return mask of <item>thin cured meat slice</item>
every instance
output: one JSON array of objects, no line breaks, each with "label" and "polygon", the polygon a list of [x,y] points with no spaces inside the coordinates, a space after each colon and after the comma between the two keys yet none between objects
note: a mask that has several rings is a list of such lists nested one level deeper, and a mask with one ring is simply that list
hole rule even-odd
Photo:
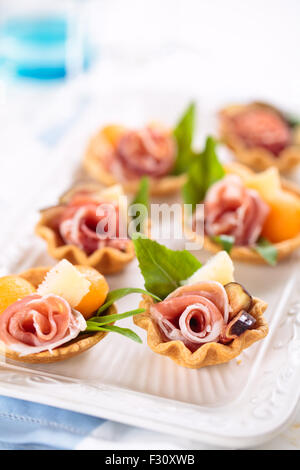
[{"label": "thin cured meat slice", "polygon": [[[77,195],[70,201],[61,215],[58,225],[59,233],[66,244],[72,244],[79,247],[88,255],[100,248],[108,246],[123,251],[127,248],[128,238],[119,238],[119,229],[120,213],[118,205],[112,202],[99,202],[88,196],[89,195]],[[106,225],[105,221],[109,221]]]},{"label": "thin cured meat slice", "polygon": [[240,177],[236,175],[228,175],[220,181],[211,186],[207,193],[204,203],[205,205],[205,231],[208,236],[226,235],[230,235],[234,237],[236,245],[246,246],[254,244],[260,236],[265,220],[269,212],[269,207],[261,198],[255,190],[249,189],[244,186]]},{"label": "thin cured meat slice", "polygon": [[111,166],[112,170],[118,173],[119,178],[123,172],[123,177],[134,178],[140,177],[144,175],[150,176],[154,178],[159,178],[170,173],[175,163],[176,147],[174,138],[167,132],[163,129],[157,126],[150,126],[136,131],[135,130],[129,131],[122,136],[119,141],[117,146],[115,158]]},{"label": "thin cured meat slice", "polygon": [[166,299],[167,300],[176,297],[180,297],[188,295],[200,295],[204,297],[213,302],[222,313],[225,322],[227,323],[229,316],[229,308],[228,297],[225,289],[221,283],[216,281],[202,281],[197,283],[180,287],[173,291]]},{"label": "thin cured meat slice", "polygon": [[86,323],[84,317],[77,311],[71,308],[67,301],[59,296],[51,294],[44,296],[33,294],[22,299],[14,303],[6,309],[0,317],[0,340],[10,349],[24,355],[32,354],[47,350],[51,350],[77,337],[80,332],[86,330]]},{"label": "thin cured meat slice", "polygon": [[177,289],[172,293],[163,301],[153,305],[151,309],[151,315],[158,325],[167,340],[181,340],[193,351],[203,344],[210,342],[218,342],[227,323],[229,312],[229,304],[227,295],[225,289],[220,283],[213,281],[207,281],[188,286],[184,286]]},{"label": "thin cured meat slice", "polygon": [[262,147],[270,151],[276,156],[286,147],[288,146],[291,140],[291,131],[286,121],[277,113],[271,109],[263,108],[249,108],[231,118],[231,126],[234,133],[243,140],[244,143],[249,147]]}]

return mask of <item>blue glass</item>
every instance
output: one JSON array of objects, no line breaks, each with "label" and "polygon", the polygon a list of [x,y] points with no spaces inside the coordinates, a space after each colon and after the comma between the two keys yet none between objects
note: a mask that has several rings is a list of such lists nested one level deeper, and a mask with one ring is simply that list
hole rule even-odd
[{"label": "blue glass", "polygon": [[[54,79],[66,77],[67,72],[67,61],[68,47],[71,47],[66,43],[69,39],[70,25],[67,18],[58,16],[40,17],[24,17],[11,18],[1,25],[0,30],[0,67],[7,72],[11,73],[19,77],[27,77],[41,79]],[[82,53],[83,70],[90,65],[91,55],[87,39],[83,36]]]}]

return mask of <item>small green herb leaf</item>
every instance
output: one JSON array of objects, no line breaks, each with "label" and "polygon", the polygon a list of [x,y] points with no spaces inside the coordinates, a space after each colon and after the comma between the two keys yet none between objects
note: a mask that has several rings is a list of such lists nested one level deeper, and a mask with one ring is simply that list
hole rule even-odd
[{"label": "small green herb leaf", "polygon": [[114,290],[113,290],[109,292],[107,296],[106,301],[98,310],[97,313],[97,317],[116,301],[130,294],[135,293],[139,293],[148,295],[152,296],[155,300],[160,301],[161,301],[161,299],[155,295],[142,289],[138,288],[122,288]]},{"label": "small green herb leaf", "polygon": [[264,260],[268,262],[269,265],[275,266],[277,262],[278,254],[276,247],[266,239],[262,237],[261,237],[253,248]]},{"label": "small green herb leaf", "polygon": [[132,204],[142,204],[148,207],[149,201],[149,178],[147,177],[142,177],[140,181],[139,189],[138,190],[133,201],[132,200]]},{"label": "small green herb leaf", "polygon": [[217,181],[223,178],[225,174],[222,164],[220,162],[216,153],[216,141],[213,137],[209,136],[206,141],[205,147],[203,152],[194,157],[193,163],[190,166],[188,173],[188,179],[184,186],[182,191],[183,199],[185,204],[192,204],[194,209],[197,203],[199,203],[204,200],[207,191],[210,186]]},{"label": "small green herb leaf", "polygon": [[103,325],[115,322],[120,320],[126,318],[142,313],[146,310],[144,309],[138,309],[126,312],[125,312],[121,314],[108,315],[104,316],[97,316],[93,317],[88,320],[90,322],[96,322],[98,326],[99,325]]},{"label": "small green herb leaf", "polygon": [[181,281],[185,280],[190,277],[193,273],[201,267],[201,264],[192,254],[185,250],[181,251],[174,251],[150,239],[140,237],[133,240],[136,254],[139,264],[140,269],[145,281],[145,288],[149,291],[163,299],[171,292],[181,285]]},{"label": "small green herb leaf", "polygon": [[191,103],[180,119],[173,132],[173,134],[177,144],[177,156],[173,172],[176,175],[178,175],[186,172],[193,158],[193,153],[191,148],[192,144],[193,137],[195,124],[195,103]]},{"label": "small green herb leaf", "polygon": [[293,128],[299,126],[300,124],[300,118],[297,116],[291,114],[287,114],[284,116],[289,126]]},{"label": "small green herb leaf", "polygon": [[225,235],[217,235],[219,236],[215,236],[211,237],[214,242],[222,246],[223,249],[229,254],[234,245],[235,241],[235,239],[233,236]]},{"label": "small green herb leaf", "polygon": [[127,328],[123,328],[112,325],[100,326],[96,323],[95,322],[87,321],[87,329],[84,331],[90,332],[105,331],[118,333],[130,339],[139,343],[143,343],[140,337],[133,331]]},{"label": "small green herb leaf", "polygon": [[131,207],[135,205],[142,205],[141,211],[137,206],[137,213],[131,215],[133,220],[139,218],[139,222],[136,228],[136,232],[141,233],[145,233],[145,227],[147,216],[147,212],[149,205],[149,180],[147,177],[143,177],[140,182],[139,188],[133,201],[132,202]]}]

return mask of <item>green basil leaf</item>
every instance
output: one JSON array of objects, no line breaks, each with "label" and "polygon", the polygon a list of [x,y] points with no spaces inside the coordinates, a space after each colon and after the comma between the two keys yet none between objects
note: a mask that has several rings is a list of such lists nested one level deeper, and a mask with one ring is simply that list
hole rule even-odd
[{"label": "green basil leaf", "polygon": [[[147,177],[143,177],[140,182],[139,188],[135,197],[130,206],[136,205],[140,205],[144,206],[146,210],[148,210],[149,204],[149,180]],[[136,232],[140,233],[144,233],[147,219],[146,215],[146,211],[141,210],[140,212],[138,209],[136,214],[132,215],[133,220],[139,217],[139,223],[136,228]]]},{"label": "green basil leaf", "polygon": [[119,289],[113,290],[109,292],[107,296],[106,301],[98,310],[97,312],[97,316],[99,315],[103,312],[116,301],[130,294],[135,293],[139,293],[148,295],[152,296],[155,300],[160,301],[162,299],[158,297],[150,292],[148,292],[142,289],[138,288],[121,288]]},{"label": "green basil leaf", "polygon": [[194,132],[195,124],[195,112],[196,108],[195,103],[191,103],[186,110],[180,119],[173,132],[173,135],[176,141],[177,147],[177,155],[173,172],[173,174],[178,175],[186,172],[190,164],[193,159],[192,144]]},{"label": "green basil leaf", "polygon": [[207,191],[212,184],[224,177],[225,173],[224,169],[217,156],[216,149],[217,142],[213,137],[209,136],[206,140],[206,143],[203,152],[194,157],[193,163],[190,166],[188,173],[188,179],[183,188],[182,192],[184,203],[192,205],[194,210],[197,204],[204,200]]},{"label": "green basil leaf", "polygon": [[140,269],[145,281],[145,288],[149,291],[163,299],[170,293],[180,286],[182,281],[187,279],[197,270],[201,267],[201,263],[192,254],[185,250],[181,251],[174,251],[152,240],[145,238],[139,237],[133,240],[134,246]]},{"label": "green basil leaf", "polygon": [[265,238],[261,237],[253,248],[266,262],[274,267],[277,263],[278,256],[278,252],[275,246]]},{"label": "green basil leaf", "polygon": [[140,181],[139,188],[132,203],[133,204],[142,204],[146,206],[148,209],[149,201],[149,178],[147,177],[142,177]]},{"label": "green basil leaf", "polygon": [[235,242],[235,238],[233,236],[227,235],[217,235],[219,236],[215,236],[211,237],[212,241],[213,241],[218,244],[229,254],[230,254],[231,250],[233,247]]},{"label": "green basil leaf", "polygon": [[125,312],[121,314],[117,314],[102,316],[96,316],[88,319],[89,322],[96,322],[98,326],[99,325],[103,325],[118,321],[122,319],[130,317],[144,312],[146,310],[144,309],[138,309],[126,312]]},{"label": "green basil leaf", "polygon": [[300,118],[294,115],[290,114],[285,114],[284,117],[287,122],[289,126],[293,128],[299,126],[300,124]]},{"label": "green basil leaf", "polygon": [[[183,186],[181,191],[184,204],[191,204],[192,206],[192,211],[194,211],[196,207],[196,205],[202,201],[201,194],[199,190],[198,183],[197,181],[192,174],[188,174],[188,179],[184,185]],[[198,172],[198,167],[197,169],[195,165],[192,165],[191,167],[195,168]]]},{"label": "green basil leaf", "polygon": [[139,343],[143,343],[140,337],[133,331],[127,328],[123,328],[112,325],[100,326],[96,323],[88,321],[87,320],[87,325],[86,332],[90,332],[105,331],[118,333],[130,339]]}]

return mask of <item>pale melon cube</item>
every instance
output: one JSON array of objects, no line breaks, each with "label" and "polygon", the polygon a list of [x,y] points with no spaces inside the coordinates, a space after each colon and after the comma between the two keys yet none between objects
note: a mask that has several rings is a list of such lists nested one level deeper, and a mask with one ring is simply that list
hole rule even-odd
[{"label": "pale melon cube", "polygon": [[271,167],[264,171],[256,174],[248,178],[245,182],[246,187],[256,190],[264,200],[268,200],[273,198],[281,189],[281,184],[279,172],[277,168]]},{"label": "pale melon cube", "polygon": [[204,281],[210,280],[219,282],[223,285],[234,281],[234,266],[232,261],[230,257],[227,252],[221,251],[208,260],[206,264],[204,265],[198,270],[189,278],[181,283],[185,285],[189,285]]},{"label": "pale melon cube", "polygon": [[82,299],[89,291],[91,283],[67,260],[63,259],[52,268],[47,274],[43,282],[38,286],[37,293],[41,295],[54,294],[63,297],[72,307],[76,307]]}]

